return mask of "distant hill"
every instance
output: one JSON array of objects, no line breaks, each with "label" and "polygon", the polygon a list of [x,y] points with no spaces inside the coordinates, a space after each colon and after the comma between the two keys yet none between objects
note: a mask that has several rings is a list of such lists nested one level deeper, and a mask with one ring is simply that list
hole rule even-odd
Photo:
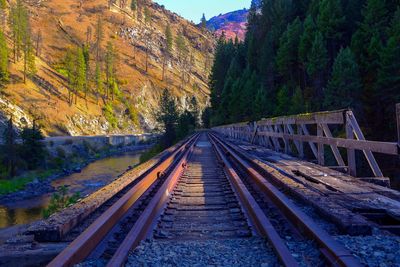
[{"label": "distant hill", "polygon": [[210,30],[214,31],[217,36],[219,36],[224,32],[226,37],[233,39],[237,36],[240,40],[244,40],[245,34],[246,32],[248,11],[246,8],[241,10],[234,11],[226,14],[221,14],[212,18],[207,22],[207,26]]}]

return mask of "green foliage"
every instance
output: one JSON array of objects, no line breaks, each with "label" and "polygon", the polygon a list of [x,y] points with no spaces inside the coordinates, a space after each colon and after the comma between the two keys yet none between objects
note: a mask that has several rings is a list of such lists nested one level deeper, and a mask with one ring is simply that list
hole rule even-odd
[{"label": "green foliage", "polygon": [[137,0],[131,0],[131,4],[130,7],[131,11],[136,11],[137,9]]},{"label": "green foliage", "polygon": [[171,54],[170,53],[172,52],[173,44],[173,35],[171,29],[170,24],[167,24],[165,31],[166,45],[166,49],[167,53]]},{"label": "green foliage", "polygon": [[342,36],[342,32],[343,24],[345,20],[342,9],[340,0],[322,0],[319,5],[319,13],[317,19],[317,25],[319,30],[323,35],[327,39],[340,39]]},{"label": "green foliage", "polygon": [[0,9],[5,9],[7,7],[6,2],[7,4],[6,0],[0,0]]},{"label": "green foliage", "polygon": [[331,110],[345,108],[352,108],[358,111],[360,110],[360,101],[362,86],[358,66],[354,55],[350,49],[347,48],[340,51],[334,63],[333,67],[332,76],[328,84],[325,94],[324,106],[327,110]]},{"label": "green foliage", "polygon": [[310,76],[314,76],[319,74],[320,72],[325,70],[328,63],[328,57],[324,39],[321,33],[317,32],[313,41],[311,48],[311,50],[308,56],[306,65],[307,71],[307,72]]},{"label": "green foliage", "polygon": [[21,155],[27,164],[28,169],[32,170],[42,166],[45,161],[46,153],[47,153],[45,147],[43,143],[44,137],[42,133],[40,128],[34,123],[31,129],[28,127],[24,128],[21,134],[22,143],[21,150]]},{"label": "green foliage", "polygon": [[176,139],[176,124],[178,123],[179,115],[176,105],[175,100],[168,90],[164,88],[164,90],[159,103],[159,110],[156,116],[157,120],[162,126],[165,131],[163,141],[163,145],[166,147],[170,146]]},{"label": "green foliage", "polygon": [[9,77],[8,66],[8,49],[6,39],[1,29],[0,32],[0,86],[6,82],[7,82]]},{"label": "green foliage", "polygon": [[112,104],[108,103],[103,107],[103,110],[104,116],[110,125],[111,129],[112,127],[113,129],[118,127],[118,122],[116,116],[115,118],[114,110]]},{"label": "green foliage", "polygon": [[207,22],[204,12],[201,19],[201,27],[203,30],[207,28]]},{"label": "green foliage", "polygon": [[51,198],[49,206],[45,209],[43,211],[43,218],[48,218],[53,214],[59,211],[76,203],[77,203],[80,198],[80,196],[79,192],[76,193],[71,196],[68,195],[68,188],[65,186],[61,186],[60,188],[59,186],[57,193],[54,193]]}]

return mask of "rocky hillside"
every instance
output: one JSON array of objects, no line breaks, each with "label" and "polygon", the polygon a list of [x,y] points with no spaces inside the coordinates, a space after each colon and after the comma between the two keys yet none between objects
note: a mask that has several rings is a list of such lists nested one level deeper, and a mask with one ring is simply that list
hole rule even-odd
[{"label": "rocky hillside", "polygon": [[[215,41],[211,34],[203,32],[195,25],[149,0],[141,0],[138,11],[134,13],[130,9],[130,1],[84,0],[25,0],[24,3],[29,10],[32,38],[35,43],[39,40],[39,50],[36,55],[37,74],[23,83],[23,61],[10,62],[10,80],[0,94],[0,123],[4,125],[5,120],[12,115],[17,126],[22,127],[31,123],[33,119],[38,119],[47,135],[81,135],[129,133],[138,133],[151,130],[155,127],[154,114],[157,109],[158,100],[165,87],[178,99],[179,105],[183,110],[194,95],[197,99],[201,108],[207,105],[209,96],[207,84],[209,70],[211,65]],[[120,95],[113,100],[98,99],[93,92],[95,65],[94,61],[96,33],[96,25],[99,17],[102,21],[103,35],[100,54],[104,56],[107,44],[110,40],[117,50],[116,73]],[[85,100],[82,94],[78,97],[78,102],[71,105],[68,102],[68,84],[62,66],[67,49],[81,46],[85,43],[90,45],[90,76],[89,93]],[[188,60],[184,61],[174,42],[170,59],[166,61],[166,79],[162,74],[164,60],[162,45],[165,41],[165,28],[169,23],[175,40],[178,33],[182,33],[186,43]],[[6,25],[6,34],[11,51],[11,29]],[[131,114],[139,117],[134,124]],[[148,67],[146,72],[146,54],[148,58]],[[13,4],[14,0],[9,0],[8,5]],[[147,11],[148,19],[144,18]],[[8,9],[6,16],[10,15]]]},{"label": "rocky hillside", "polygon": [[248,11],[246,8],[242,10],[234,11],[226,14],[222,14],[214,17],[210,19],[207,23],[207,27],[212,31],[214,31],[217,36],[221,36],[223,32],[228,39],[235,39],[237,35],[240,40],[244,40],[246,31]]}]

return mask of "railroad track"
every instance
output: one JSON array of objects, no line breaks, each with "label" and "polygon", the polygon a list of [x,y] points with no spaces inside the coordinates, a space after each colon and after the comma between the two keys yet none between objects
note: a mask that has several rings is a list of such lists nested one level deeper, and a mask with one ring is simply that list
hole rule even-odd
[{"label": "railroad track", "polygon": [[[118,200],[96,220],[61,253],[51,262],[48,266],[70,266],[86,260],[100,260],[108,266],[123,266],[130,252],[138,246],[143,239],[150,238],[157,240],[175,240],[245,239],[254,236],[259,236],[266,239],[275,252],[276,256],[284,266],[310,265],[318,262],[333,266],[361,266],[354,256],[318,226],[266,180],[261,171],[236,150],[214,134],[205,132],[192,136],[175,151]],[[300,243],[307,243],[310,249],[314,250],[315,259],[307,263],[295,258],[295,249],[288,247],[285,239],[288,237]]]}]

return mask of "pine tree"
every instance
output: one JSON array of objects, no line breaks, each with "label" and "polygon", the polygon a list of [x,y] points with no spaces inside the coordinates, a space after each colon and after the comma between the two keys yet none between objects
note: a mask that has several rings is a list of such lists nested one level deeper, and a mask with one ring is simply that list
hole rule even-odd
[{"label": "pine tree", "polygon": [[103,40],[104,36],[103,29],[103,23],[101,17],[99,16],[97,20],[96,27],[96,40],[95,44],[96,52],[96,62],[99,62],[100,60],[101,44]]},{"label": "pine tree", "polygon": [[103,83],[101,67],[101,63],[100,62],[96,64],[96,71],[95,75],[96,83],[96,97],[98,103],[98,101],[99,95],[103,93]]},{"label": "pine tree", "polygon": [[10,177],[14,177],[16,175],[17,153],[17,141],[16,143],[17,136],[13,124],[13,118],[11,117],[8,122],[3,134],[4,145],[4,149],[7,154],[6,161],[7,170]]},{"label": "pine tree", "polygon": [[8,49],[6,40],[4,35],[2,31],[0,29],[0,86],[6,82],[8,81],[9,74],[8,69]]},{"label": "pine tree", "polygon": [[75,79],[75,64],[74,55],[71,49],[69,48],[68,47],[64,60],[64,67],[66,71],[67,75],[68,85],[68,101],[71,106],[73,103],[73,95]]},{"label": "pine tree", "polygon": [[276,106],[275,113],[276,116],[288,115],[289,113],[289,108],[288,103],[290,103],[290,98],[288,86],[284,85],[278,91],[276,100],[277,104]]},{"label": "pine tree", "polygon": [[270,103],[268,103],[268,97],[265,89],[261,86],[260,86],[255,97],[253,111],[255,120],[259,120],[263,118],[263,116],[267,116],[272,114],[267,110],[270,108]]},{"label": "pine tree", "polygon": [[85,65],[85,81],[86,79],[84,91],[85,95],[85,100],[87,100],[87,95],[89,91],[89,81],[91,80],[90,73],[90,44],[88,43],[83,45],[82,52],[84,57]]},{"label": "pine tree", "polygon": [[301,87],[297,87],[294,92],[289,103],[290,105],[289,110],[289,114],[300,114],[306,111],[305,108],[305,104],[302,90],[299,88]]},{"label": "pine tree", "polygon": [[151,12],[150,10],[146,5],[144,9],[145,23],[146,25],[150,25],[151,23],[152,18],[151,16]]},{"label": "pine tree", "polygon": [[138,8],[137,4],[137,0],[131,0],[131,3],[130,8],[133,14],[135,14],[137,11],[137,6]]},{"label": "pine tree", "polygon": [[45,147],[43,142],[44,138],[40,128],[34,120],[32,127],[25,127],[21,134],[22,144],[21,148],[22,154],[21,152],[22,157],[28,165],[28,169],[31,170],[35,169],[43,165],[46,153]]},{"label": "pine tree", "polygon": [[341,49],[334,63],[331,79],[328,83],[325,93],[324,105],[325,109],[330,110],[345,108],[352,108],[356,111],[360,111],[361,107],[360,103],[360,99],[362,91],[362,86],[359,72],[359,68],[356,62],[355,56],[349,48]]},{"label": "pine tree", "polygon": [[312,17],[308,15],[304,22],[304,29],[303,33],[300,38],[299,49],[299,57],[302,62],[305,63],[311,50],[313,41],[315,36],[316,26]]},{"label": "pine tree", "polygon": [[340,0],[322,0],[320,3],[319,14],[317,18],[317,25],[319,30],[323,35],[327,42],[329,57],[332,61],[336,54],[338,49],[338,45],[342,39],[344,31],[344,26],[345,18],[342,9]]},{"label": "pine tree", "polygon": [[308,57],[306,65],[307,73],[312,77],[313,85],[314,92],[312,93],[313,99],[314,110],[319,110],[320,104],[322,97],[322,89],[325,83],[325,75],[326,69],[328,62],[328,54],[322,34],[319,32],[317,32],[314,39],[310,53]]},{"label": "pine tree", "polygon": [[76,66],[75,73],[75,104],[77,104],[77,99],[80,92],[84,92],[85,90],[87,81],[86,80],[86,68],[85,59],[83,51],[83,49],[77,46],[75,60],[75,68]]},{"label": "pine tree", "polygon": [[298,81],[298,73],[299,65],[298,52],[299,48],[298,48],[300,37],[302,31],[302,27],[300,19],[296,18],[292,23],[288,25],[287,30],[285,31],[280,39],[280,43],[276,58],[278,70],[286,79],[295,83]]},{"label": "pine tree", "polygon": [[109,41],[107,44],[106,59],[105,61],[106,65],[106,98],[108,99],[111,93],[112,99],[114,96],[114,83],[115,79],[114,75],[115,71],[114,63],[115,59],[115,53],[113,44]]},{"label": "pine tree", "polygon": [[167,89],[164,89],[163,93],[160,100],[158,112],[156,118],[163,128],[165,132],[163,138],[163,145],[166,147],[170,146],[174,142],[176,138],[176,125],[178,121],[179,115],[176,105],[175,100]]},{"label": "pine tree", "polygon": [[380,137],[386,140],[392,140],[396,133],[396,127],[394,123],[395,111],[395,104],[400,102],[400,64],[399,60],[400,54],[400,8],[398,8],[395,14],[388,32],[389,34],[389,38],[385,47],[381,50],[377,82],[375,92],[376,90],[376,98],[379,105],[375,108],[380,110],[379,115],[381,119],[380,124],[376,127],[383,127],[389,130]]},{"label": "pine tree", "polygon": [[201,26],[202,30],[206,30],[207,26],[207,22],[204,12],[201,19]]},{"label": "pine tree", "polygon": [[21,52],[23,46],[26,42],[27,33],[29,28],[28,23],[29,23],[28,12],[24,6],[22,0],[17,0],[15,5],[11,5],[10,16],[10,27],[12,31],[13,50],[14,58],[14,62],[19,60]]},{"label": "pine tree", "polygon": [[164,55],[163,64],[162,80],[164,80],[166,75],[165,70],[167,64],[172,52],[173,41],[173,37],[170,26],[168,23],[165,30],[165,37],[163,55]]}]

